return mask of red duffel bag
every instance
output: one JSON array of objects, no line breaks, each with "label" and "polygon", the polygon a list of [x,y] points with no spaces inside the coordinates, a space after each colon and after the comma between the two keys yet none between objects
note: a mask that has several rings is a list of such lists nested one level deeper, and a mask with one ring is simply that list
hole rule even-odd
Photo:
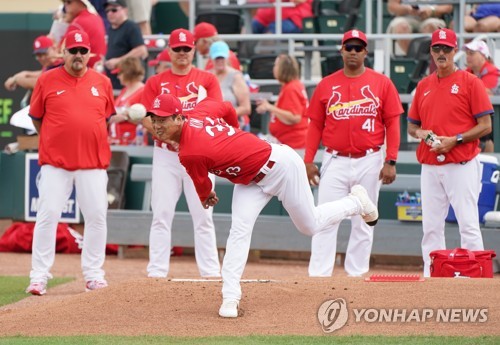
[{"label": "red duffel bag", "polygon": [[492,260],[496,255],[493,250],[476,251],[472,251],[462,248],[456,248],[452,250],[435,250],[430,253],[431,262],[430,269],[431,277],[459,277],[482,278],[493,278],[493,269]]}]

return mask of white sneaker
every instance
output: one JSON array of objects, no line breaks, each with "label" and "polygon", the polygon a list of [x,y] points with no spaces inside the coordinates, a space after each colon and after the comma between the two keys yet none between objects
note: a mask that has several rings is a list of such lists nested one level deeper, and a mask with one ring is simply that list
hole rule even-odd
[{"label": "white sneaker", "polygon": [[368,195],[366,190],[363,186],[359,185],[354,185],[351,189],[350,195],[354,196],[358,198],[362,206],[362,213],[361,215],[363,219],[368,225],[372,226],[376,225],[379,216],[377,208],[375,204],[371,200]]},{"label": "white sneaker", "polygon": [[108,285],[106,281],[104,280],[92,280],[86,282],[85,291],[88,292],[101,289],[108,287]]},{"label": "white sneaker", "polygon": [[219,310],[219,314],[221,317],[230,318],[234,318],[238,317],[238,313],[239,301],[232,299],[224,299],[222,304]]},{"label": "white sneaker", "polygon": [[41,296],[45,294],[46,294],[46,290],[47,284],[46,282],[41,281],[39,282],[31,282],[30,284],[25,291],[27,293],[34,295]]}]

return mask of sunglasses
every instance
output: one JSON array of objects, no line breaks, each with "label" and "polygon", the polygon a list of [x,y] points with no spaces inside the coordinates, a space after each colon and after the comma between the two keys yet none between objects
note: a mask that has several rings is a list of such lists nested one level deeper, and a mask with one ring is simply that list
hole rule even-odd
[{"label": "sunglasses", "polygon": [[112,8],[110,9],[106,9],[105,12],[107,13],[111,12],[114,13],[118,12],[118,9],[116,8]]},{"label": "sunglasses", "polygon": [[446,54],[450,53],[454,48],[449,46],[443,45],[436,45],[431,47],[432,52],[437,53],[438,53],[441,51]]},{"label": "sunglasses", "polygon": [[82,55],[88,54],[89,50],[88,48],[80,47],[75,47],[73,48],[67,49],[67,50],[70,54],[75,55],[79,52]]},{"label": "sunglasses", "polygon": [[361,45],[344,44],[344,50],[348,51],[346,52],[351,52],[353,49],[358,53],[366,49],[365,48],[365,47]]},{"label": "sunglasses", "polygon": [[186,53],[191,52],[192,48],[190,47],[184,46],[180,46],[182,47],[178,47],[172,48],[173,51],[177,53],[181,52],[181,51]]}]

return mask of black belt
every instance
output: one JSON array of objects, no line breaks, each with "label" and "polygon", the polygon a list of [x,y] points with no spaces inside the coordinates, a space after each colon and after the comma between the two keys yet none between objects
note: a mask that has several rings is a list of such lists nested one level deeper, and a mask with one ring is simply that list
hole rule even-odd
[{"label": "black belt", "polygon": [[366,156],[372,153],[378,152],[380,149],[380,147],[372,148],[374,149],[369,149],[364,152],[353,153],[345,152],[337,152],[334,149],[330,148],[327,147],[326,150],[327,153],[331,153],[336,152],[336,154],[334,155],[339,156],[353,158],[361,158]]},{"label": "black belt", "polygon": [[[256,183],[259,183],[267,174],[268,173],[264,172],[261,171],[254,177],[252,181]],[[266,165],[264,166],[267,167],[268,169],[272,169],[275,164],[275,162],[273,161],[268,161]]]}]

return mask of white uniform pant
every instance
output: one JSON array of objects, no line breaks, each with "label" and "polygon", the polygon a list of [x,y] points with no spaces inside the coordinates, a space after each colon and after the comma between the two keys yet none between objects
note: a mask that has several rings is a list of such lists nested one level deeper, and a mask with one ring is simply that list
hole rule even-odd
[{"label": "white uniform pant", "polygon": [[304,163],[298,154],[288,146],[272,144],[272,152],[269,160],[276,162],[272,169],[264,168],[260,171],[268,174],[257,184],[252,182],[248,185],[235,185],[233,194],[232,207],[232,223],[228,239],[222,268],[223,286],[222,290],[223,298],[227,298],[239,300],[241,296],[240,280],[243,273],[248,256],[253,228],[257,218],[261,211],[273,196],[277,196],[289,214],[293,222],[301,233],[311,236],[340,221],[346,217],[361,213],[362,208],[357,198],[349,197],[315,207],[312,193],[308,181]]},{"label": "white uniform pant", "polygon": [[450,202],[453,207],[458,222],[461,239],[461,247],[471,250],[484,250],[479,221],[478,201],[481,188],[482,167],[478,157],[476,157],[465,164],[447,164],[439,166],[423,164],[421,174],[422,220],[423,229],[422,250],[424,265],[424,277],[430,277],[430,259],[429,254],[434,250],[446,249],[445,238],[445,219],[449,210]]},{"label": "white uniform pant", "polygon": [[[178,153],[155,147],[153,158],[152,187],[152,203],[153,219],[150,234],[149,261],[147,269],[149,277],[167,277],[169,270],[171,247],[171,230],[176,206],[184,187],[184,192],[194,226],[195,257],[201,277],[220,277],[220,266],[217,249],[214,225],[212,217],[213,208],[204,209],[195,189],[194,184],[179,160]],[[211,174],[212,183],[215,179]]]},{"label": "white uniform pant", "polygon": [[108,177],[105,169],[94,169],[70,171],[48,165],[43,165],[40,172],[41,176],[38,184],[39,196],[39,204],[33,238],[31,281],[45,281],[51,278],[50,270],[54,262],[57,225],[63,210],[75,184],[76,190],[76,197],[85,221],[84,237],[81,259],[81,264],[84,277],[86,281],[93,280],[103,280],[105,274],[102,268],[105,260],[105,252],[107,233],[106,215],[108,206],[107,197],[107,185]]},{"label": "white uniform pant", "polygon": [[[321,177],[318,192],[318,205],[340,199],[348,195],[352,186],[359,184],[365,187],[371,200],[377,205],[381,182],[378,177],[383,164],[382,150],[360,158],[352,158],[335,156],[325,151],[322,162]],[[345,269],[348,275],[358,276],[368,272],[373,240],[373,228],[365,223],[361,216],[352,216],[351,221],[351,230],[345,260]],[[336,223],[326,230],[313,236],[311,247],[311,256],[309,266],[309,275],[317,277],[327,277],[332,275],[336,256],[337,242],[339,223]]]}]

